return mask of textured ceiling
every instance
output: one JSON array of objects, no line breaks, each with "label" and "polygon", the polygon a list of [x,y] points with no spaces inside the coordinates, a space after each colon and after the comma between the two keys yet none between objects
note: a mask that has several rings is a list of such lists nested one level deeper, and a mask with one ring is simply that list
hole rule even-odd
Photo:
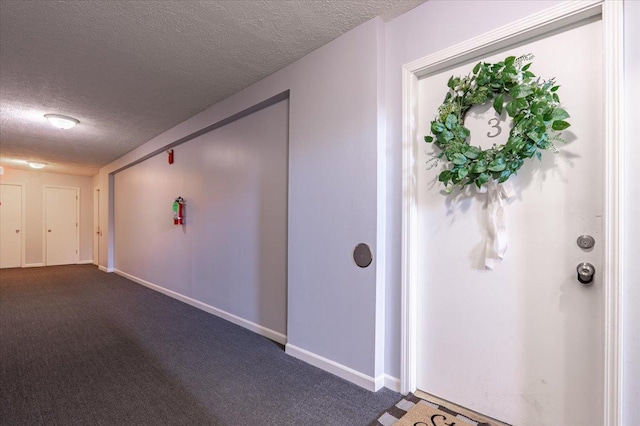
[{"label": "textured ceiling", "polygon": [[[15,160],[33,160],[50,164],[45,171],[93,176],[100,168],[175,125],[287,65],[375,16],[389,20],[420,4],[425,0],[196,1],[108,1],[104,0],[62,1],[0,0],[0,164],[9,167],[24,167]],[[42,116],[46,113],[59,113],[77,118],[81,123],[72,130],[59,130],[50,126]]]}]

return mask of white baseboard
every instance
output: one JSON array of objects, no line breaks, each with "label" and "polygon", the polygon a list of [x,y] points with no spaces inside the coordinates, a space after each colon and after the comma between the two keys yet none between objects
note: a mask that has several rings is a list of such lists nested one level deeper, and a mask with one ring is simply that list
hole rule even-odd
[{"label": "white baseboard", "polygon": [[394,377],[387,374],[383,374],[384,383],[384,387],[396,392],[400,392],[401,387],[400,386],[400,382],[399,378]]},{"label": "white baseboard", "polygon": [[362,387],[370,391],[377,391],[376,386],[380,381],[353,369],[296,346],[288,343],[286,346],[286,353],[292,356],[353,383]]},{"label": "white baseboard", "polygon": [[98,264],[98,269],[101,271],[109,273],[115,272],[113,268],[107,268],[103,266],[99,265]]},{"label": "white baseboard", "polygon": [[[26,264],[23,266],[24,268],[37,267],[42,267],[46,266],[45,263],[29,263],[31,264]],[[92,264],[94,263],[93,260],[81,260],[83,261],[78,261],[77,264]]]},{"label": "white baseboard", "polygon": [[132,281],[190,305],[231,322],[281,344],[287,344],[287,336],[283,334],[270,329],[225,311],[202,302],[144,280],[119,270],[115,269],[114,272]]}]

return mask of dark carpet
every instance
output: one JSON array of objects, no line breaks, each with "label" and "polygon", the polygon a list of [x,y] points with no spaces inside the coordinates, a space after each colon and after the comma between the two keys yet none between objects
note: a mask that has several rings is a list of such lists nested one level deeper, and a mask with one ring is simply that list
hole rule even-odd
[{"label": "dark carpet", "polygon": [[385,389],[372,393],[285,354],[279,345],[245,329],[115,275],[101,272],[91,265],[0,270],[0,424],[6,425],[367,425],[402,398],[399,394]]}]

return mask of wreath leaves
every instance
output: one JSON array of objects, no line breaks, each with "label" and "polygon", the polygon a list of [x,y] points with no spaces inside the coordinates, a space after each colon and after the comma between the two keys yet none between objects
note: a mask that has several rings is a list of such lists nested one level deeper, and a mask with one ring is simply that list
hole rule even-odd
[{"label": "wreath leaves", "polygon": [[[564,130],[571,125],[565,120],[570,117],[567,111],[561,108],[555,79],[545,80],[538,78],[529,70],[534,55],[529,54],[518,57],[510,56],[495,64],[480,62],[474,66],[472,73],[464,77],[450,77],[447,84],[450,89],[430,126],[431,134],[424,137],[425,142],[434,144],[443,151],[436,157],[445,157],[450,164],[437,177],[451,192],[453,187],[474,184],[479,188],[493,178],[500,183],[505,182],[522,167],[525,158],[541,157],[541,150],[557,150],[553,142],[562,140],[556,132]],[[506,143],[486,150],[467,144],[471,132],[464,125],[465,116],[471,107],[482,104],[491,100],[493,108],[500,115],[504,109],[513,120],[513,125]]]}]

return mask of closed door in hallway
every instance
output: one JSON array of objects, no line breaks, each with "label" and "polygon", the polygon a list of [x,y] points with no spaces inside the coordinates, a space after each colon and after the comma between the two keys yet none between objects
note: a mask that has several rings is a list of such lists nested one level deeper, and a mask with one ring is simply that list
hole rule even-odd
[{"label": "closed door in hallway", "polygon": [[[449,76],[467,76],[479,61],[496,63],[511,55],[535,54],[530,70],[543,79],[557,78],[562,105],[570,114],[571,127],[561,134],[567,143],[556,142],[559,152],[544,151],[541,161],[527,159],[519,173],[509,179],[516,195],[503,202],[509,243],[503,261],[495,264],[493,271],[485,269],[484,259],[488,209],[487,194],[472,190],[446,194],[438,180],[439,167],[428,170],[425,164],[441,151],[420,141],[418,175],[419,305],[418,369],[417,386],[421,390],[514,425],[525,426],[601,426],[604,413],[604,262],[603,201],[604,117],[603,96],[602,29],[601,20],[590,20],[555,33],[441,71],[419,80],[419,136],[430,134],[430,123],[447,92]],[[487,149],[494,143],[505,144],[511,121],[504,112],[499,117],[490,105],[471,108],[464,122],[471,131],[471,144]],[[596,267],[595,280],[586,286],[577,279],[577,265],[586,261]],[[585,233],[596,238],[593,248],[580,247],[576,240]]]},{"label": "closed door in hallway", "polygon": [[100,188],[94,188],[94,205],[93,203],[94,212],[93,225],[94,223],[93,244],[93,263],[99,266],[99,258],[100,238],[102,234],[100,226]]},{"label": "closed door in hallway", "polygon": [[73,264],[78,262],[79,257],[78,253],[79,239],[78,229],[79,205],[79,189],[67,187],[45,187],[45,228],[46,266],[54,265]]},{"label": "closed door in hallway", "polygon": [[0,268],[10,268],[22,266],[23,229],[22,225],[23,205],[23,193],[21,185],[11,184],[2,184],[0,187]]}]

